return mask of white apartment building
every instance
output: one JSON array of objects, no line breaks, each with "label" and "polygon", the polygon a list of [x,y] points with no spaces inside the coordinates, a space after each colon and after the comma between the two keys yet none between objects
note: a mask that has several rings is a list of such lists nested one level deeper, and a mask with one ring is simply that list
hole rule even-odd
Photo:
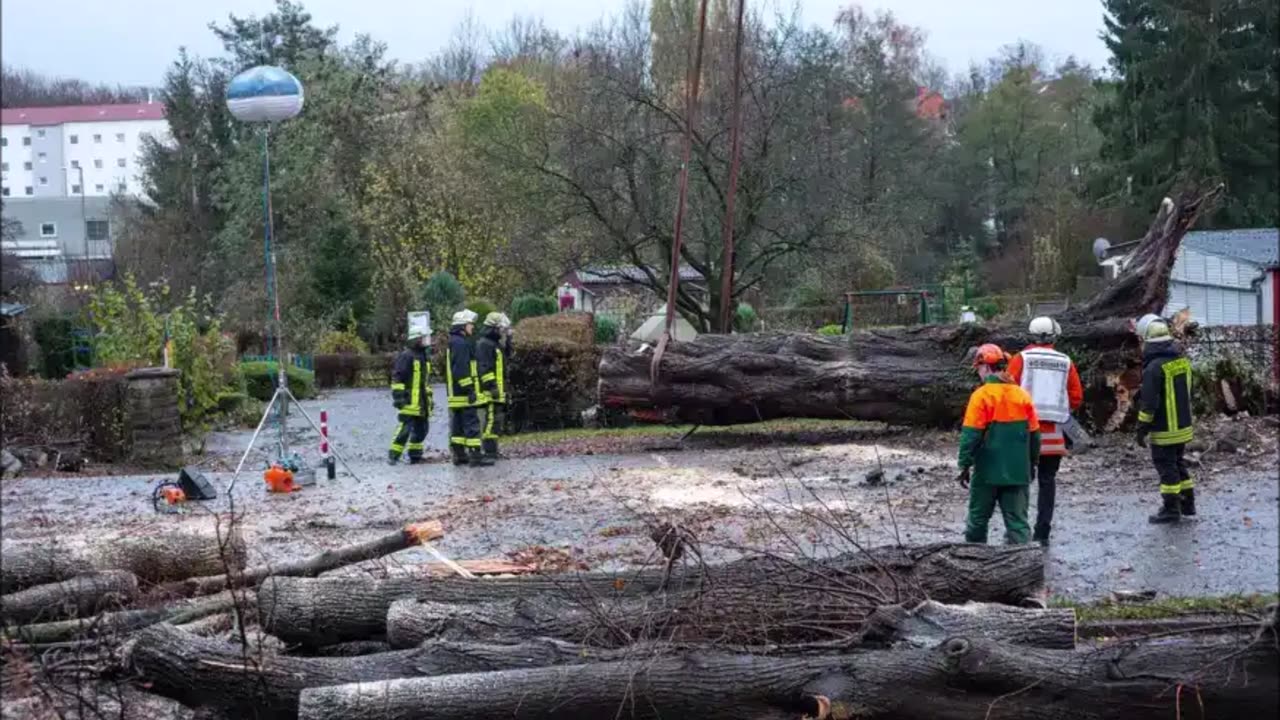
[{"label": "white apartment building", "polygon": [[[3,252],[52,266],[71,258],[103,259],[111,256],[110,198],[114,195],[137,196],[143,194],[139,160],[145,137],[166,141],[169,133],[162,103],[143,103],[2,109],[0,113],[0,185],[5,217],[20,221],[23,231],[19,238],[4,241]],[[37,269],[50,281],[56,281],[58,270]]]}]

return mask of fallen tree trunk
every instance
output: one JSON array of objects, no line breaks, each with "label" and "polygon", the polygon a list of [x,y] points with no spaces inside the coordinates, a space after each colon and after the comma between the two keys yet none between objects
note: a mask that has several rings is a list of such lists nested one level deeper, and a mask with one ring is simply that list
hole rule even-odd
[{"label": "fallen tree trunk", "polygon": [[[299,692],[305,688],[342,683],[595,662],[614,662],[662,657],[699,644],[643,641],[615,648],[604,648],[527,634],[535,629],[525,625],[518,642],[502,643],[476,641],[484,632],[451,637],[420,635],[407,650],[376,651],[386,645],[367,641],[331,647],[350,649],[342,654],[319,657],[296,657],[245,651],[234,645],[202,637],[162,623],[139,632],[127,650],[127,663],[159,693],[191,704],[246,708],[263,706],[288,714],[296,705]],[[888,636],[918,636],[910,624],[920,617],[934,618],[944,634],[947,628],[985,630],[989,639],[1018,639],[1053,646],[1072,641],[1073,624],[1047,622],[1048,616],[1072,616],[1071,611],[1047,611],[979,606],[958,614],[917,608],[916,615],[882,612],[882,628]],[[450,615],[486,612],[496,621],[499,606],[524,602],[513,600],[482,606],[442,606],[437,618],[461,623]],[[741,648],[754,654],[781,653],[784,648],[759,646]],[[583,617],[583,609],[561,604],[564,614]],[[543,627],[553,627],[554,606],[547,606]],[[401,606],[415,601],[399,601],[393,607],[393,614]],[[612,616],[619,619],[626,613],[612,608]],[[574,621],[561,619],[562,627]],[[896,633],[890,624],[898,622]]]},{"label": "fallen tree trunk", "polygon": [[393,603],[387,614],[387,640],[393,648],[412,648],[429,639],[512,643],[540,636],[591,647],[622,648],[641,642],[742,646],[821,647],[866,645],[930,647],[949,637],[970,634],[999,642],[1060,649],[1075,647],[1075,614],[1073,610],[1043,610],[974,603],[954,607],[928,601],[908,610],[899,605],[868,609],[837,596],[797,589],[788,592],[746,593],[739,587],[601,602],[580,600],[566,604],[562,598],[524,598],[469,605],[400,600]]},{"label": "fallen tree trunk", "polygon": [[5,594],[31,586],[53,583],[98,571],[123,570],[133,573],[143,586],[205,574],[225,572],[227,567],[238,570],[244,566],[245,548],[240,534],[208,527],[197,531],[182,529],[156,532],[146,535],[112,533],[94,536],[84,543],[30,541],[7,543],[0,548],[0,586]]},{"label": "fallen tree trunk", "polygon": [[[989,602],[1016,605],[1042,588],[1044,579],[1043,553],[1033,546],[1007,547],[966,544],[939,544],[913,547],[886,546],[818,561],[791,561],[769,557],[752,557],[720,565],[673,571],[665,587],[676,594],[711,587],[749,591],[754,594],[799,588],[836,597],[856,598],[862,592],[861,605],[866,607],[931,598],[940,602]],[[625,597],[650,594],[662,588],[665,576],[662,570],[645,570],[629,573],[590,573],[468,580],[456,578],[422,579],[321,578],[310,580],[278,577],[258,588],[263,627],[286,642],[312,646],[379,636],[385,633],[387,611],[395,600],[414,599],[426,602],[470,604],[542,596],[557,596],[606,602]]]},{"label": "fallen tree trunk", "polygon": [[381,557],[415,545],[444,537],[440,522],[433,521],[414,524],[371,540],[321,552],[306,559],[292,562],[260,565],[237,572],[201,577],[194,577],[165,584],[157,592],[185,597],[215,593],[229,588],[253,586],[270,576],[291,576],[312,577],[335,568]]},{"label": "fallen tree trunk", "polygon": [[91,638],[118,638],[126,634],[161,622],[180,625],[194,622],[212,615],[234,611],[237,607],[246,612],[251,611],[257,599],[251,594],[236,596],[228,591],[192,603],[112,612],[76,619],[18,626],[6,629],[5,635],[13,640],[30,645],[39,645]]},{"label": "fallen tree trunk", "polygon": [[544,639],[511,645],[502,645],[432,641],[414,649],[336,657],[300,657],[271,654],[246,654],[236,645],[191,634],[166,623],[144,629],[127,645],[124,656],[126,666],[138,673],[156,693],[191,705],[253,710],[257,717],[294,717],[300,692],[305,689],[345,683],[579,663],[586,661],[616,661],[663,652],[663,648],[631,648],[624,650],[600,650]]},{"label": "fallen tree trunk", "polygon": [[299,708],[299,720],[456,720],[479,717],[565,719],[591,717],[644,718],[698,717],[702,720],[799,717],[970,720],[976,718],[1034,720],[1163,720],[1184,713],[1220,719],[1275,715],[1280,687],[1280,657],[1273,639],[1252,644],[1245,638],[1127,644],[1089,651],[1040,649],[956,636],[928,649],[861,651],[843,655],[794,658],[705,654],[349,684],[302,690]]},{"label": "fallen tree trunk", "polygon": [[25,623],[62,617],[83,617],[111,607],[118,607],[135,599],[138,594],[138,580],[131,572],[115,570],[79,576],[65,581],[32,587],[0,597],[0,618],[12,623]]},{"label": "fallen tree trunk", "polygon": [[[958,422],[975,379],[963,360],[970,347],[995,342],[1011,353],[1023,349],[1029,341],[1022,322],[1012,325],[969,324],[859,330],[839,339],[808,333],[701,335],[692,341],[668,343],[661,360],[656,383],[650,380],[654,349],[647,346],[611,347],[601,357],[598,400],[607,407],[671,410],[681,420],[701,424],[732,424],[786,417],[872,420],[905,425],[953,426]],[[1081,363],[1081,373],[1106,378],[1087,389],[1088,419],[1098,425],[1116,425],[1114,414],[1128,412],[1128,401],[1140,378],[1140,358],[1129,321],[1148,312],[1162,312],[1166,304],[1168,279],[1183,235],[1220,192],[1220,187],[1203,194],[1187,193],[1177,203],[1166,201],[1120,277],[1093,300],[1058,316],[1063,331],[1058,347]]]},{"label": "fallen tree trunk", "polygon": [[968,603],[961,605],[948,605],[926,600],[915,607],[896,605],[879,607],[867,620],[860,639],[861,644],[900,647],[932,647],[953,636],[981,637],[990,640],[1012,644],[1055,649],[1072,649],[1076,646],[1077,627],[1075,611],[1071,609],[1025,609],[996,604]]}]

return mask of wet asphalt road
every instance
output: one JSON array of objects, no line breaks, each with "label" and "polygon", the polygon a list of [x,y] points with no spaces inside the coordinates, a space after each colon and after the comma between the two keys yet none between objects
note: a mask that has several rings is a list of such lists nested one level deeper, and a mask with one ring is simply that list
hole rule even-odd
[{"label": "wet asphalt road", "polygon": [[[270,495],[262,488],[261,457],[253,457],[235,490],[234,501],[253,551],[266,558],[296,557],[381,534],[413,520],[442,519],[447,535],[435,545],[455,559],[496,558],[529,546],[555,548],[589,568],[611,569],[650,561],[654,552],[644,524],[663,518],[683,523],[697,534],[708,559],[727,558],[756,547],[805,555],[849,550],[851,540],[860,543],[958,541],[963,531],[966,493],[953,482],[953,447],[919,448],[842,444],[820,447],[668,452],[509,460],[493,468],[455,468],[443,462],[390,468],[383,460],[395,419],[381,390],[343,391],[304,405],[308,412],[329,408],[332,438],[355,470],[291,495]],[[1155,477],[1139,456],[1114,450],[1110,457],[1071,458],[1060,473],[1057,516],[1048,567],[1050,593],[1084,600],[1102,597],[1115,590],[1155,590],[1165,596],[1277,592],[1279,492],[1275,472],[1206,466],[1198,478],[1199,518],[1176,526],[1150,526],[1145,519],[1158,503]],[[150,533],[166,526],[212,522],[208,511],[227,509],[227,495],[183,516],[158,515],[150,507],[150,493],[157,477],[20,478],[3,483],[5,540],[123,528]],[[204,465],[223,489],[250,433],[238,432],[211,436]],[[443,423],[433,421],[428,443],[442,458],[446,440]],[[315,457],[315,436],[297,427],[295,443]],[[887,483],[871,486],[863,476],[883,462]],[[428,560],[422,550],[398,553],[394,560],[409,563]],[[991,542],[1000,542],[1004,530],[998,516],[991,523]]]}]

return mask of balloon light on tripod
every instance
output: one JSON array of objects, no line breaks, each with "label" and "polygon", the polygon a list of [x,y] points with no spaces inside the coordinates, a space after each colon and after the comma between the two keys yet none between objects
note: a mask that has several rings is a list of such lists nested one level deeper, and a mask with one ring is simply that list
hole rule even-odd
[{"label": "balloon light on tripod", "polygon": [[273,66],[257,66],[237,74],[228,84],[226,93],[228,109],[236,119],[246,122],[277,122],[293,118],[301,112],[304,100],[303,86],[296,77],[284,69]]}]

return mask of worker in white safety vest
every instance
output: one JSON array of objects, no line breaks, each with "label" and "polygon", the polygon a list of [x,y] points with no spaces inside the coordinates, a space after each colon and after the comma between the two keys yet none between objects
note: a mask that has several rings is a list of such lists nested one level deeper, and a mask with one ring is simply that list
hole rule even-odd
[{"label": "worker in white safety vest", "polygon": [[1031,396],[1041,427],[1041,449],[1036,477],[1038,485],[1036,518],[1033,538],[1043,546],[1048,547],[1056,492],[1056,476],[1063,458],[1068,452],[1068,440],[1061,427],[1071,419],[1071,414],[1083,403],[1083,390],[1077,369],[1069,357],[1053,348],[1062,329],[1052,317],[1042,316],[1033,319],[1027,327],[1033,342],[1011,359],[1007,370],[1011,378]]}]

